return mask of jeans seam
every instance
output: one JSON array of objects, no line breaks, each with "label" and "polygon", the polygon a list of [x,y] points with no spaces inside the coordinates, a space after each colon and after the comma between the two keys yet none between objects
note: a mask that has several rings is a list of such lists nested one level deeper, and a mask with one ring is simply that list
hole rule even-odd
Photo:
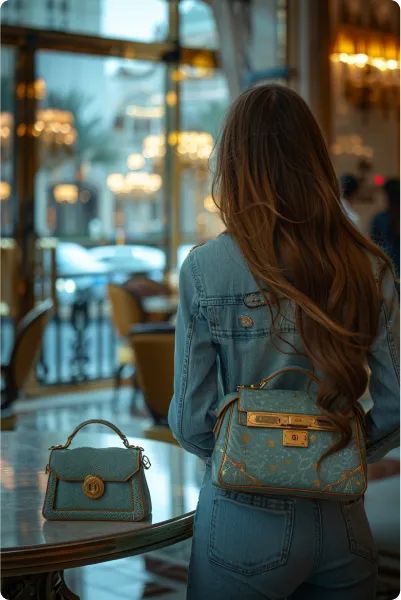
[{"label": "jeans seam", "polygon": [[322,554],[322,518],[320,506],[320,502],[316,500],[313,507],[315,515],[315,558],[313,570],[317,570],[319,568],[321,560]]},{"label": "jeans seam", "polygon": [[352,527],[351,515],[349,511],[349,506],[342,502],[341,505],[342,512],[345,520],[346,527],[350,548],[351,553],[355,554],[373,562],[377,562],[377,558],[374,553],[367,549],[365,549],[359,544],[355,538],[353,526]]},{"label": "jeans seam", "polygon": [[214,497],[213,502],[213,504],[211,516],[211,524],[209,536],[209,547],[212,552],[214,552],[214,538],[215,524],[216,504],[216,500]]}]

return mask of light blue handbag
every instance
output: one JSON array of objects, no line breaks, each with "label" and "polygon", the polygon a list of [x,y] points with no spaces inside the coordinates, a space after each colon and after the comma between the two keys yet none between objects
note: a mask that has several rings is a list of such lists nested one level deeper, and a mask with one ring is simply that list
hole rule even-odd
[{"label": "light blue handbag", "polygon": [[[151,515],[151,500],[144,470],[150,468],[150,462],[143,454],[143,448],[130,445],[127,438],[115,425],[103,420],[89,420],[80,424],[68,438],[64,445],[50,447],[51,452],[46,471],[49,475],[42,515],[49,520],[80,520],[139,521]],[[96,448],[86,447],[68,449],[74,437],[81,429],[90,424],[100,424],[110,427],[122,440],[125,448]]]},{"label": "light blue handbag", "polygon": [[285,371],[300,371],[318,383],[317,377],[302,369],[291,367],[273,374],[258,386],[238,386],[238,392],[224,397],[217,408],[217,422],[214,430],[216,441],[212,457],[212,481],[216,487],[244,492],[341,500],[355,499],[363,495],[367,487],[364,433],[364,410],[358,405],[350,418],[352,429],[352,439],[346,448],[324,459],[318,469],[319,460],[339,438],[328,419],[321,415],[316,403],[316,394],[308,391],[288,390],[268,390],[264,388],[274,377]]}]

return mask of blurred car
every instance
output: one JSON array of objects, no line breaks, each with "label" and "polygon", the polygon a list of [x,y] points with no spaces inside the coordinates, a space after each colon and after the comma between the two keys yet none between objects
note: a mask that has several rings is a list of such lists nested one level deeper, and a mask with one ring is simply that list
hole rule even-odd
[{"label": "blurred car", "polygon": [[161,281],[163,277],[163,273],[166,263],[166,256],[164,251],[154,247],[138,245],[111,245],[109,246],[101,246],[90,249],[89,251],[94,259],[100,262],[107,267],[108,271],[113,274],[113,280],[119,280],[132,276],[141,274],[146,275],[157,281]]},{"label": "blurred car", "polygon": [[[61,305],[70,304],[74,303],[77,299],[85,297],[96,300],[103,300],[106,296],[107,283],[109,278],[109,270],[107,266],[99,261],[85,248],[79,244],[67,242],[59,242],[56,248],[56,266],[57,270],[56,289],[58,299]],[[44,269],[45,275],[50,275],[51,267],[50,260],[50,254],[46,253],[44,257]]]}]

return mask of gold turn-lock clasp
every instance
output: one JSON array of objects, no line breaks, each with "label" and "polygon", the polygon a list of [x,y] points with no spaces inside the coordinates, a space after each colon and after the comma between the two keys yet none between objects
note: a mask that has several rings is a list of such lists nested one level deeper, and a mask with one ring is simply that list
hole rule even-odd
[{"label": "gold turn-lock clasp", "polygon": [[292,430],[283,430],[283,446],[292,447],[308,447],[309,443],[308,431],[304,431],[291,429]]},{"label": "gold turn-lock clasp", "polygon": [[91,499],[98,499],[103,495],[104,491],[104,483],[102,479],[98,476],[94,475],[88,475],[85,479],[83,485],[83,490],[86,496]]}]

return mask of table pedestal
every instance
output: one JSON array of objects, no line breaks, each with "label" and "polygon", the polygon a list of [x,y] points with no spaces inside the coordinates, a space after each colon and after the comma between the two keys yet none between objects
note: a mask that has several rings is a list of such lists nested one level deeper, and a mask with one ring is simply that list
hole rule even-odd
[{"label": "table pedestal", "polygon": [[1,580],[1,594],[7,600],[80,600],[78,596],[69,590],[64,580],[63,571],[52,572],[9,578],[5,578]]}]

